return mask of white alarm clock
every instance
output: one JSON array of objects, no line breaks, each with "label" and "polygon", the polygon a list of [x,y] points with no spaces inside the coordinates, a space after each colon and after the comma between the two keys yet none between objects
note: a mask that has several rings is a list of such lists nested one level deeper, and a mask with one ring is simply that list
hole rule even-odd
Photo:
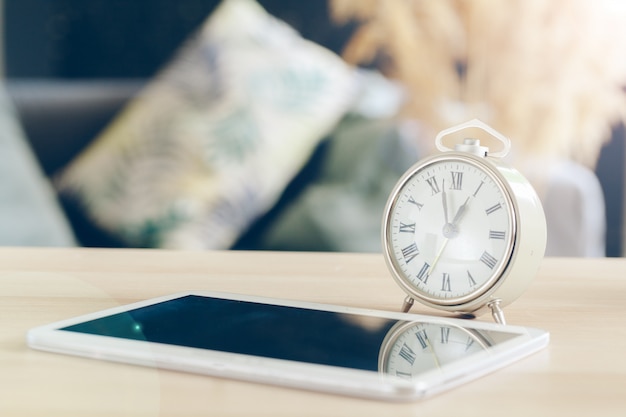
[{"label": "white alarm clock", "polygon": [[[546,223],[543,208],[536,192],[522,174],[502,161],[511,148],[510,140],[478,119],[439,132],[435,140],[440,153],[417,163],[404,174],[394,188],[385,208],[382,232],[383,252],[392,276],[407,295],[403,307],[407,312],[415,300],[425,305],[446,311],[476,316],[490,308],[496,322],[505,323],[502,307],[517,299],[534,278],[545,253],[546,241]],[[500,141],[504,147],[498,152],[492,153],[475,138],[466,138],[452,149],[444,145],[443,138],[450,134],[477,127]]]}]

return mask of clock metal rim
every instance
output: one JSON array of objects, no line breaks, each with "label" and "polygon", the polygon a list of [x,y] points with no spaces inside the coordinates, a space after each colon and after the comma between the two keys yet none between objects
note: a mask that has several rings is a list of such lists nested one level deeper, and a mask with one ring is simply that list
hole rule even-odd
[{"label": "clock metal rim", "polygon": [[[518,234],[519,212],[513,190],[497,167],[484,158],[463,152],[452,151],[432,156],[418,162],[408,169],[403,176],[399,179],[390,195],[384,211],[382,236],[383,242],[383,254],[388,267],[394,279],[406,294],[423,304],[435,308],[453,311],[466,312],[475,311],[489,302],[489,296],[494,293],[502,283],[515,256]],[[398,264],[393,252],[390,236],[392,230],[391,219],[392,210],[395,206],[405,185],[419,172],[431,165],[441,162],[453,162],[456,160],[474,166],[487,175],[498,185],[507,203],[505,208],[511,223],[511,234],[507,240],[504,255],[507,260],[501,261],[488,280],[475,290],[460,297],[448,298],[433,297],[421,292],[412,285]],[[486,300],[475,307],[477,300]]]}]

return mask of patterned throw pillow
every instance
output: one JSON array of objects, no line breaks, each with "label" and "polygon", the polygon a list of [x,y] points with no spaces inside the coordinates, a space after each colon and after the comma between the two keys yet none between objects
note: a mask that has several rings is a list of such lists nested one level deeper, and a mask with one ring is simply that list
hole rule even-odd
[{"label": "patterned throw pillow", "polygon": [[199,31],[181,50],[175,58],[59,178],[58,187],[64,197],[77,201],[98,225],[130,246],[143,247],[194,248],[227,249],[253,221],[271,208],[289,182],[305,163],[319,142],[335,125],[352,102],[356,90],[353,70],[334,54],[300,37],[293,29],[269,15],[253,0],[225,0],[214,12]]}]

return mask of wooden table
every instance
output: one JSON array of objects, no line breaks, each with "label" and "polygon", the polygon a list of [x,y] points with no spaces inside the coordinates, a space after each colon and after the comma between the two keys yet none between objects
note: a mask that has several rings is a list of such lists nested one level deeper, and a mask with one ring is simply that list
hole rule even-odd
[{"label": "wooden table", "polygon": [[[358,399],[46,353],[28,349],[24,341],[27,330],[38,325],[126,303],[185,290],[215,290],[382,309],[398,310],[403,296],[387,272],[382,256],[371,254],[233,252],[180,252],[153,250],[55,249],[0,248],[0,416],[209,416],[402,416],[406,415],[425,416],[626,416],[626,259],[546,259],[530,290],[506,310],[508,323],[544,328],[552,333],[549,348],[493,374],[423,402],[399,404]],[[421,307],[413,310],[430,313]]]}]

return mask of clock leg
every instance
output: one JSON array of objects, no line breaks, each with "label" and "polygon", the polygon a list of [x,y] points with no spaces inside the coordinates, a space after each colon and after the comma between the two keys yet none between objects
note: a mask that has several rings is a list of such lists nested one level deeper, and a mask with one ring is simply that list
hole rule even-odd
[{"label": "clock leg", "polygon": [[491,301],[487,306],[491,309],[492,313],[492,316],[496,323],[502,324],[506,324],[506,322],[503,310],[500,306],[500,299],[498,299]]},{"label": "clock leg", "polygon": [[403,302],[402,308],[402,312],[406,313],[407,312],[410,310],[414,303],[414,299],[412,297],[408,296],[407,296]]}]

